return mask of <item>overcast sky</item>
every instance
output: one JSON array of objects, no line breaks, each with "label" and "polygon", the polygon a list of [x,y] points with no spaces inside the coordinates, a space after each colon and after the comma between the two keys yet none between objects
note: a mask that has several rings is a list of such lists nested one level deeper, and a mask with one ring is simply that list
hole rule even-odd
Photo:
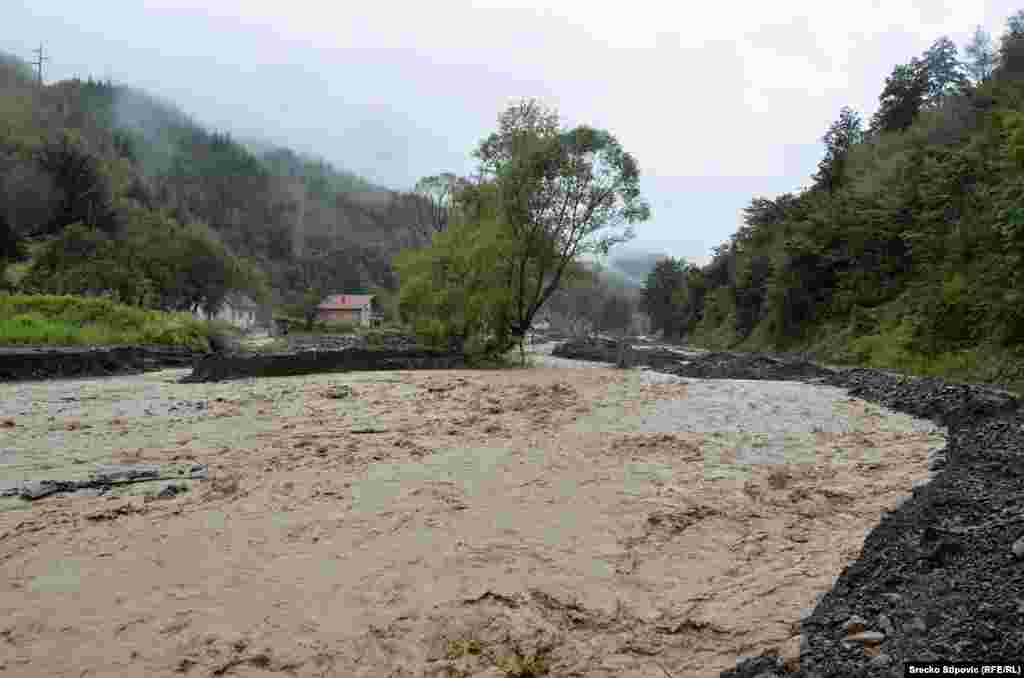
[{"label": "overcast sky", "polygon": [[1009,15],[1024,6],[1024,1],[938,0],[735,2],[673,2],[637,0],[628,3],[437,0],[429,2],[383,0],[326,3],[312,0],[152,0],[52,0],[46,3],[3,0],[0,49],[29,59],[40,41],[50,57],[45,80],[92,76],[140,87],[171,99],[201,123],[243,137],[258,137],[310,152],[391,188],[409,189],[419,177],[447,170],[466,174],[474,167],[469,152],[495,126],[496,116],[513,97],[536,96],[559,110],[567,126],[585,123],[611,131],[640,162],[644,192],[653,207],[653,220],[639,226],[630,249],[661,251],[700,264],[738,228],[741,210],[755,194],[770,197],[806,186],[823,152],[819,140],[844,104],[870,117],[891,68],[921,54],[937,37],[948,35],[962,48],[978,23],[998,38]]}]

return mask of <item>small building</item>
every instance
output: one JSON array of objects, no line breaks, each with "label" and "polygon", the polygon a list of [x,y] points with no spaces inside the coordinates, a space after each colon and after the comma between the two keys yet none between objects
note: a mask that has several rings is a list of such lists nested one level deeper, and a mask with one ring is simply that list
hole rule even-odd
[{"label": "small building", "polygon": [[382,315],[374,310],[373,295],[359,294],[337,294],[328,296],[317,308],[317,320],[321,322],[334,323],[350,323],[366,327],[379,325],[382,319]]},{"label": "small building", "polygon": [[201,320],[221,320],[232,324],[244,330],[251,330],[257,323],[257,316],[258,306],[249,296],[240,293],[232,292],[227,296],[218,312],[210,316],[201,309],[195,310],[194,315]]}]

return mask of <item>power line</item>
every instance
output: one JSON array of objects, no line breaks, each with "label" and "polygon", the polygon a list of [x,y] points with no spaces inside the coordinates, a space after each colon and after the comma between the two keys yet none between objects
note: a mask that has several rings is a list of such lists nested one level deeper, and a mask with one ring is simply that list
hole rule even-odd
[{"label": "power line", "polygon": [[50,58],[44,55],[44,48],[41,42],[39,47],[32,52],[36,55],[36,60],[32,64],[36,67],[38,84],[41,86],[43,82],[43,63],[50,60]]}]

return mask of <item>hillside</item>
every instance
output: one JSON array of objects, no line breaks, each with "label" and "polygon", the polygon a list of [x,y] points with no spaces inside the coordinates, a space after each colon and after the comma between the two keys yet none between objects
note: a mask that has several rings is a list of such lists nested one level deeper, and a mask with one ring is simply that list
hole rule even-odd
[{"label": "hillside", "polygon": [[690,272],[683,304],[674,313],[690,319],[681,332],[691,342],[710,347],[806,351],[830,362],[849,362],[1000,383],[1017,388],[1024,386],[1024,274],[1024,22],[1017,14],[990,59],[961,61],[952,42],[942,37],[921,57],[895,68],[879,98],[880,109],[865,126],[857,113],[845,107],[825,136],[826,154],[806,191],[769,198],[755,197],[746,209],[744,225],[720,248],[708,266]]},{"label": "hillside", "polygon": [[[298,303],[307,289],[359,289],[394,286],[389,257],[413,237],[419,197],[391,192],[325,161],[268,144],[238,142],[228,134],[208,129],[172,104],[142,91],[105,82],[70,80],[38,87],[28,67],[16,58],[0,55],[0,273],[12,262],[23,262],[1,282],[27,292],[92,293],[98,284],[126,301],[175,310],[217,305],[227,287],[241,287],[269,301]],[[187,230],[195,235],[195,249],[173,260],[156,244]],[[168,280],[142,274],[144,270],[174,268],[178,278],[194,278],[192,289],[164,289]],[[212,262],[201,271],[187,261],[200,259],[200,250]],[[95,278],[101,272],[120,272],[120,282]],[[92,269],[67,263],[93,260]],[[214,280],[214,289],[201,289],[200,281]],[[49,265],[37,265],[38,256],[45,252]]]}]

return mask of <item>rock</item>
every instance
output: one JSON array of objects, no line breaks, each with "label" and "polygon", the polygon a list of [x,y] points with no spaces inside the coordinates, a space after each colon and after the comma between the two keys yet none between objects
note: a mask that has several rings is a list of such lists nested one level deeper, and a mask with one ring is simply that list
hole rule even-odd
[{"label": "rock", "polygon": [[177,495],[188,491],[188,487],[185,485],[179,485],[171,483],[164,487],[161,491],[156,494],[157,499],[166,499],[173,498]]},{"label": "rock", "polygon": [[20,497],[27,500],[37,500],[56,493],[77,490],[77,484],[73,482],[67,481],[41,480],[42,481],[29,481],[23,484],[19,493]]},{"label": "rock", "polygon": [[845,640],[848,642],[858,642],[867,645],[876,645],[884,642],[886,635],[883,633],[875,631],[865,631],[848,636]]},{"label": "rock", "polygon": [[851,617],[843,624],[843,630],[847,635],[854,634],[864,631],[867,627],[867,621],[861,617],[856,615]]},{"label": "rock", "polygon": [[870,666],[881,667],[889,666],[891,663],[891,658],[887,653],[882,653],[870,660]]},{"label": "rock", "polygon": [[0,347],[0,382],[118,374],[135,374],[150,369],[163,369],[167,367],[189,367],[200,354],[186,347],[176,346],[133,346],[73,347],[47,346],[43,347]]},{"label": "rock", "polygon": [[635,361],[633,349],[630,343],[626,341],[620,341],[617,347],[616,367],[626,369],[633,367]]},{"label": "rock", "polygon": [[75,497],[97,497],[104,496],[109,490],[109,488],[103,487],[97,488],[86,488],[80,489],[73,493]]},{"label": "rock", "polygon": [[95,482],[102,483],[114,483],[157,478],[161,472],[161,467],[154,464],[128,464],[122,465],[116,464],[100,466],[92,475]]},{"label": "rock", "polygon": [[347,385],[338,385],[326,391],[324,395],[328,398],[335,399],[343,399],[352,397],[354,394],[352,388]]},{"label": "rock", "polygon": [[1015,557],[1020,560],[1024,560],[1024,537],[1020,537],[1022,538],[1017,539],[1012,546],[1012,551]]},{"label": "rock", "polygon": [[292,353],[239,356],[211,355],[195,363],[192,374],[185,376],[178,383],[201,383],[260,376],[284,376],[364,370],[456,369],[465,366],[465,355],[426,349],[379,349],[348,348],[343,350],[307,351]]},{"label": "rock", "polygon": [[879,614],[877,623],[879,627],[887,636],[891,636],[895,634],[895,629],[892,622],[886,614]]}]

